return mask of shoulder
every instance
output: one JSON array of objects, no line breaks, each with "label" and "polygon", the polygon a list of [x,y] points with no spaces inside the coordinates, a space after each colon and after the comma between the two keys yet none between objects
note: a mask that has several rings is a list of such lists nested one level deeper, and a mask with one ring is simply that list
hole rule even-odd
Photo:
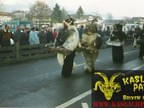
[{"label": "shoulder", "polygon": [[95,37],[100,37],[102,36],[98,33],[94,34],[97,36]]},{"label": "shoulder", "polygon": [[73,30],[78,31],[77,27],[74,25],[69,25],[68,29],[71,30]]}]

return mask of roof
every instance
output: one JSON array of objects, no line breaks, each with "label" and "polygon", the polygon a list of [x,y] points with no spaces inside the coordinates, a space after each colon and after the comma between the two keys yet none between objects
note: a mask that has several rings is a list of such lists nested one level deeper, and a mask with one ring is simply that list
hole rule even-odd
[{"label": "roof", "polygon": [[124,21],[122,20],[104,20],[104,24],[109,24],[107,25],[111,24],[110,25],[121,23]]},{"label": "roof", "polygon": [[12,16],[11,13],[7,12],[0,12],[0,16]]},{"label": "roof", "polygon": [[12,14],[19,13],[25,13],[25,11],[17,10],[18,11],[13,11]]}]

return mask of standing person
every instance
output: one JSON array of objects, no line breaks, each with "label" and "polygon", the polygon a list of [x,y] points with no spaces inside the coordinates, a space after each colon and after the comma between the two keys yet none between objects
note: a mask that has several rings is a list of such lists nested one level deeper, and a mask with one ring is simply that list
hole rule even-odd
[{"label": "standing person", "polygon": [[1,46],[2,42],[2,28],[0,28],[0,49],[2,45]]},{"label": "standing person", "polygon": [[97,29],[98,25],[94,23],[89,23],[91,24],[87,25],[85,31],[81,40],[81,47],[79,48],[83,48],[83,51],[82,52],[85,59],[85,72],[89,72],[91,73],[95,71],[95,63],[97,58],[99,54],[99,50],[102,44],[102,42],[101,35],[99,34]]},{"label": "standing person", "polygon": [[40,43],[39,39],[38,34],[35,30],[35,28],[32,28],[29,34],[29,41],[30,45],[33,45],[40,44]]},{"label": "standing person", "polygon": [[57,39],[58,33],[55,28],[52,33],[53,38],[55,41],[56,37]]},{"label": "standing person", "polygon": [[49,26],[47,33],[47,41],[48,43],[52,43],[53,41],[53,39],[52,34],[53,36],[52,31],[52,30]]},{"label": "standing person", "polygon": [[45,28],[41,28],[43,29],[39,32],[38,37],[39,35],[40,44],[46,44],[47,42],[47,40]]},{"label": "standing person", "polygon": [[52,31],[53,38],[54,42],[53,40],[54,44],[55,46],[56,40],[58,37],[58,33],[56,29],[54,27],[53,33]]},{"label": "standing person", "polygon": [[64,58],[62,59],[64,59],[62,68],[62,72],[61,73],[63,77],[67,77],[71,76],[73,68],[73,64],[75,55],[75,49],[77,48],[79,41],[79,36],[77,28],[74,25],[74,19],[70,18],[68,19],[66,19],[63,23],[63,27],[59,32],[59,36],[58,36],[56,45],[61,46],[62,46],[62,49],[63,47],[65,51],[64,52],[66,51],[66,53],[61,53],[59,54],[63,55]]},{"label": "standing person", "polygon": [[111,36],[110,39],[113,43],[112,46],[112,55],[113,63],[123,63],[124,55],[123,47],[124,39],[126,38],[125,34],[122,30],[122,25],[121,24],[117,24],[115,25],[114,26],[114,31],[113,31]]},{"label": "standing person", "polygon": [[78,28],[79,34],[80,39],[82,39],[82,37],[84,30],[84,26],[82,24],[79,29]]},{"label": "standing person", "polygon": [[13,39],[12,32],[10,32],[10,29],[8,25],[5,25],[5,29],[1,31],[1,43],[2,47],[6,47],[11,45],[10,40],[12,37]]},{"label": "standing person", "polygon": [[[144,25],[143,28],[140,33],[140,30],[138,30],[138,28],[136,29],[137,30],[136,33],[137,34],[137,37],[139,39],[138,44],[140,45],[140,49],[139,49],[139,57],[142,60],[144,59]],[[140,28],[139,29],[140,29]]]},{"label": "standing person", "polygon": [[29,29],[27,28],[23,28],[25,29],[21,31],[20,41],[20,45],[29,45]]},{"label": "standing person", "polygon": [[16,44],[19,44],[20,42],[21,32],[21,28],[18,26],[17,25],[16,31],[14,33],[14,40]]}]

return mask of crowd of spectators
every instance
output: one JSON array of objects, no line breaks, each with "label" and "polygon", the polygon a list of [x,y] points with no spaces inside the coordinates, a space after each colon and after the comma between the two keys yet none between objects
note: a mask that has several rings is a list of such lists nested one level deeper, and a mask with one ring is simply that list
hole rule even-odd
[{"label": "crowd of spectators", "polygon": [[[11,28],[7,25],[5,25],[4,29],[0,29],[0,47],[5,47],[18,43],[21,45],[31,45],[42,44],[53,43],[55,42],[57,37],[58,37],[58,30],[57,30],[54,28],[49,26],[47,27],[42,27],[41,29],[35,28],[37,27],[33,27],[30,29],[31,28],[17,26],[16,31],[12,33],[11,30]],[[109,28],[111,27],[107,27],[106,29],[102,30],[103,29],[98,29],[98,33],[102,36],[103,41],[103,45],[106,46],[108,46],[104,43],[109,39],[110,34],[111,36],[112,31],[113,30]],[[138,34],[139,28],[137,31],[137,27],[136,29],[127,31],[126,35],[132,38],[134,38],[134,34]],[[82,25],[77,28],[78,30],[80,39],[81,39],[84,32],[85,27]]]},{"label": "crowd of spectators", "polygon": [[13,45],[17,43],[19,43],[21,45],[31,45],[42,44],[53,43],[57,37],[58,35],[58,31],[57,33],[56,29],[54,29],[51,27],[44,27],[40,29],[33,27],[31,29],[24,27],[26,28],[22,28],[19,26],[17,26],[16,30],[13,34],[10,30],[10,27],[7,25],[5,25],[4,29],[0,29],[0,47],[5,47]]}]

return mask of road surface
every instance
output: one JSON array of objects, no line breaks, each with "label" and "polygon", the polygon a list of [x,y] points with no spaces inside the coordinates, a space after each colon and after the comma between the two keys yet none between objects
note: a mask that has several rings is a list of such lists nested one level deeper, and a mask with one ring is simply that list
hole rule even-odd
[{"label": "road surface", "polygon": [[[58,63],[56,57],[51,57],[43,59],[30,61],[21,63],[8,65],[0,67],[0,107],[18,107],[41,108],[91,108],[91,75],[84,72],[84,61],[83,57],[79,54],[76,55],[75,62],[77,63],[77,67],[74,68],[72,76],[69,78],[62,78],[61,75],[61,67]],[[144,69],[144,65],[142,61],[138,59],[138,54],[139,50],[137,48],[127,47],[124,50],[125,56],[124,63],[121,65],[117,65],[112,63],[111,50],[113,49],[109,48],[100,50],[100,54],[96,62],[96,69],[113,70],[113,69],[130,70],[134,69],[136,70],[140,69],[140,70]]]}]

